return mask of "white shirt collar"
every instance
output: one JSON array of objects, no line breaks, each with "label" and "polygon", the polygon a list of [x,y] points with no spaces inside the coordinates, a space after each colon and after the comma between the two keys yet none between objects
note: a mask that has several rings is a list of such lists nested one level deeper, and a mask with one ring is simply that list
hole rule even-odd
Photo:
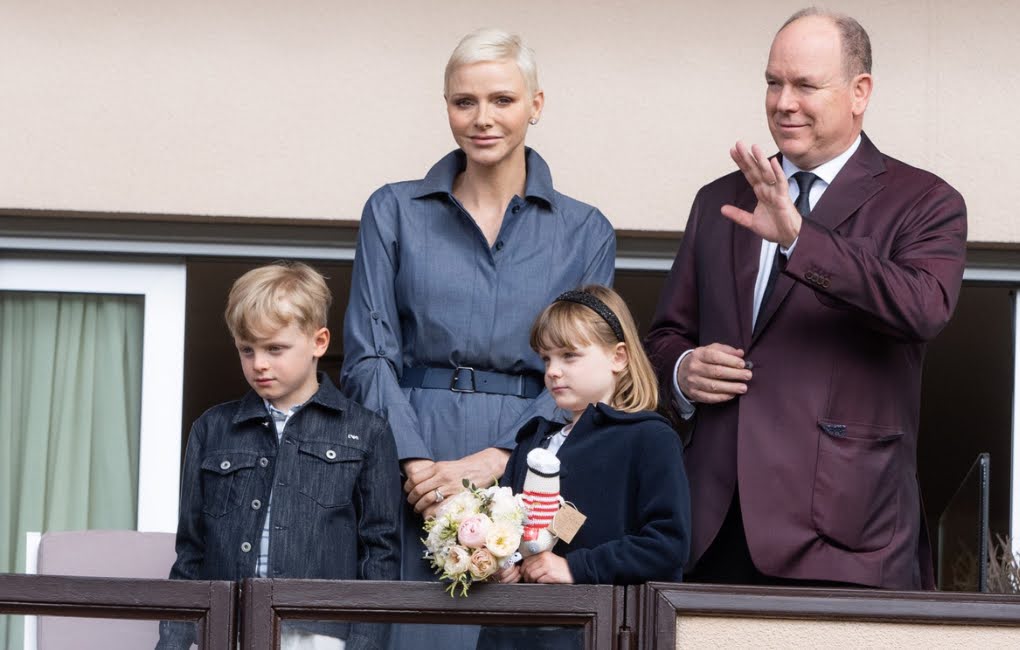
[{"label": "white shirt collar", "polygon": [[290,407],[287,411],[283,411],[273,406],[271,402],[265,399],[263,399],[264,404],[268,412],[277,420],[284,420],[288,419],[301,408],[305,404],[301,404]]},{"label": "white shirt collar", "polygon": [[[831,160],[809,171],[816,175],[827,185],[831,184],[834,179],[844,166],[851,156],[855,153],[862,141],[860,133],[848,149],[838,156]],[[788,180],[794,174],[801,171],[806,171],[799,168],[791,162],[784,156],[782,160],[782,168]]]}]

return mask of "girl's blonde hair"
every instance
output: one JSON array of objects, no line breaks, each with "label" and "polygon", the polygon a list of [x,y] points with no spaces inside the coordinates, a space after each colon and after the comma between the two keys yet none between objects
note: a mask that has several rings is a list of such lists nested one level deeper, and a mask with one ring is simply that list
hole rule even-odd
[{"label": "girl's blonde hair", "polygon": [[618,377],[610,406],[620,411],[631,412],[656,409],[658,401],[658,387],[652,366],[642,346],[634,320],[624,300],[612,289],[599,285],[586,285],[579,290],[595,297],[607,306],[618,319],[623,335],[622,341],[618,337],[606,319],[589,306],[575,302],[559,300],[546,307],[533,324],[530,336],[530,346],[537,352],[557,348],[574,349],[584,345],[599,344],[611,349],[622,342],[628,351],[628,363]]},{"label": "girl's blonde hair", "polygon": [[332,301],[332,296],[322,275],[305,263],[281,261],[249,271],[236,280],[230,292],[224,316],[232,337],[243,340],[252,341],[269,336],[293,322],[304,332],[312,334],[327,324],[327,314]]}]

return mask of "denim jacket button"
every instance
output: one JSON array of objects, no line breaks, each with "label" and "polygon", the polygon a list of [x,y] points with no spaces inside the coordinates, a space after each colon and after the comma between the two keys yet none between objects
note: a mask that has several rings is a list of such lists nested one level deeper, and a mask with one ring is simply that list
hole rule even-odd
[{"label": "denim jacket button", "polygon": [[331,449],[325,452],[325,455],[327,459],[332,460],[336,459],[337,455],[335,451]]},{"label": "denim jacket button", "polygon": [[251,506],[253,510],[257,510],[260,509],[261,505],[261,501],[257,499],[256,499],[251,502]]},{"label": "denim jacket button", "polygon": [[226,460],[225,460],[220,463],[220,469],[224,471],[230,469],[231,465],[230,461]]},{"label": "denim jacket button", "polygon": [[241,548],[242,552],[247,553],[251,551],[252,547],[252,546],[249,542],[245,542],[241,544]]},{"label": "denim jacket button", "polygon": [[264,457],[263,457],[259,459],[259,465],[264,468],[268,466],[269,462],[268,458]]}]

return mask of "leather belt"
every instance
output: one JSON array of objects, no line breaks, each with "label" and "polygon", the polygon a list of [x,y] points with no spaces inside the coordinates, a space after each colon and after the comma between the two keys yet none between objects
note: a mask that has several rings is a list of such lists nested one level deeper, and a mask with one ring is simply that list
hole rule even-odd
[{"label": "leather belt", "polygon": [[530,374],[522,374],[518,375],[491,371],[478,370],[468,367],[447,368],[429,367],[405,367],[399,383],[402,388],[446,389],[455,392],[501,394],[533,399],[539,395],[544,388],[544,382],[541,376]]}]

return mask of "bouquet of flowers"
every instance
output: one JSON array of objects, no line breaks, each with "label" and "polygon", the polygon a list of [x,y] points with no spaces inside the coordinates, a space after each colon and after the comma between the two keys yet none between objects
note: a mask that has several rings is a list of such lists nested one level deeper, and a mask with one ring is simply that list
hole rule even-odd
[{"label": "bouquet of flowers", "polygon": [[507,487],[478,488],[464,480],[465,490],[446,500],[435,517],[426,521],[424,529],[427,536],[423,541],[427,549],[425,555],[441,579],[450,581],[447,590],[453,598],[459,586],[460,596],[466,596],[472,583],[486,580],[500,568],[517,550],[522,538],[525,514],[520,498]]}]

